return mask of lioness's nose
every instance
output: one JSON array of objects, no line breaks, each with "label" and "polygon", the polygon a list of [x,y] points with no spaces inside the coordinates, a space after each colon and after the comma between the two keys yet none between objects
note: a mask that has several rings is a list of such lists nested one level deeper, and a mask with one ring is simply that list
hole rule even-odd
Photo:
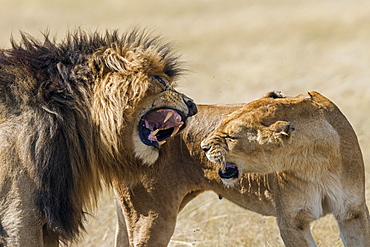
[{"label": "lioness's nose", "polygon": [[188,99],[185,98],[184,100],[186,105],[188,106],[188,110],[189,110],[188,116],[192,116],[196,114],[198,111],[196,104],[192,101],[194,100]]},{"label": "lioness's nose", "polygon": [[201,147],[204,152],[208,152],[210,149],[211,148],[210,145],[206,144],[202,142],[201,145]]}]

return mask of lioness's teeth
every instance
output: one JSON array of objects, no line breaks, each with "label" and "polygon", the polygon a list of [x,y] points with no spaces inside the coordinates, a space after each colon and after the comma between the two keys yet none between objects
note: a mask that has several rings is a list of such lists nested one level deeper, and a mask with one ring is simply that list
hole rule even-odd
[{"label": "lioness's teeth", "polygon": [[164,119],[163,123],[166,123],[174,114],[175,113],[171,111],[170,110],[167,114],[166,118]]},{"label": "lioness's teeth", "polygon": [[158,143],[160,146],[166,143],[165,139],[164,141],[158,141]]},{"label": "lioness's teeth", "polygon": [[175,126],[173,132],[172,131],[171,137],[172,137],[178,133],[180,129],[180,126]]},{"label": "lioness's teeth", "polygon": [[158,133],[160,129],[158,129],[154,130],[151,134],[153,136],[154,136]]}]

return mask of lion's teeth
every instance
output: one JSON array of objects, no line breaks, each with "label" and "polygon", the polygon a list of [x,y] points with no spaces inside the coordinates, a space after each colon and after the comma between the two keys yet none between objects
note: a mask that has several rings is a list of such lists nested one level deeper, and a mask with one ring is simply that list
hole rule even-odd
[{"label": "lion's teeth", "polygon": [[178,133],[180,129],[180,126],[175,126],[173,132],[172,131],[171,137],[172,137]]},{"label": "lion's teeth", "polygon": [[164,141],[158,141],[158,143],[160,146],[166,143],[165,139]]},{"label": "lion's teeth", "polygon": [[174,114],[175,113],[171,111],[170,110],[167,114],[166,118],[164,119],[163,123],[166,123]]},{"label": "lion's teeth", "polygon": [[151,134],[153,136],[154,136],[158,133],[160,129],[158,129],[154,130]]}]

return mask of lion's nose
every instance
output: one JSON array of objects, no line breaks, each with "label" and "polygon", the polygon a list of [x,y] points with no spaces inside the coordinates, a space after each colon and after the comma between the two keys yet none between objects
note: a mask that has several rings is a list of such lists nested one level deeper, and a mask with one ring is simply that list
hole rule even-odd
[{"label": "lion's nose", "polygon": [[196,104],[190,99],[184,99],[186,105],[187,105],[189,113],[188,112],[188,116],[194,116],[198,111]]}]

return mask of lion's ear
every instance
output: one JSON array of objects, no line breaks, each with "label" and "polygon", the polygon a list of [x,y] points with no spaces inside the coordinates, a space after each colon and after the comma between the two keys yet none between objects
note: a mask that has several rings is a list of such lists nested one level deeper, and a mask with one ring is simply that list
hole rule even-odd
[{"label": "lion's ear", "polygon": [[108,48],[104,52],[96,54],[95,53],[94,61],[94,65],[95,69],[99,71],[100,73],[104,74],[108,72],[127,72],[128,68],[132,67],[132,61],[134,60],[134,56],[133,52],[127,52],[126,57],[124,57],[118,54],[114,49],[110,48]]},{"label": "lion's ear", "polygon": [[292,123],[285,121],[277,121],[271,125],[262,129],[258,130],[257,139],[257,141],[261,144],[273,143],[278,144],[282,144],[291,137],[291,134],[294,129]]}]

